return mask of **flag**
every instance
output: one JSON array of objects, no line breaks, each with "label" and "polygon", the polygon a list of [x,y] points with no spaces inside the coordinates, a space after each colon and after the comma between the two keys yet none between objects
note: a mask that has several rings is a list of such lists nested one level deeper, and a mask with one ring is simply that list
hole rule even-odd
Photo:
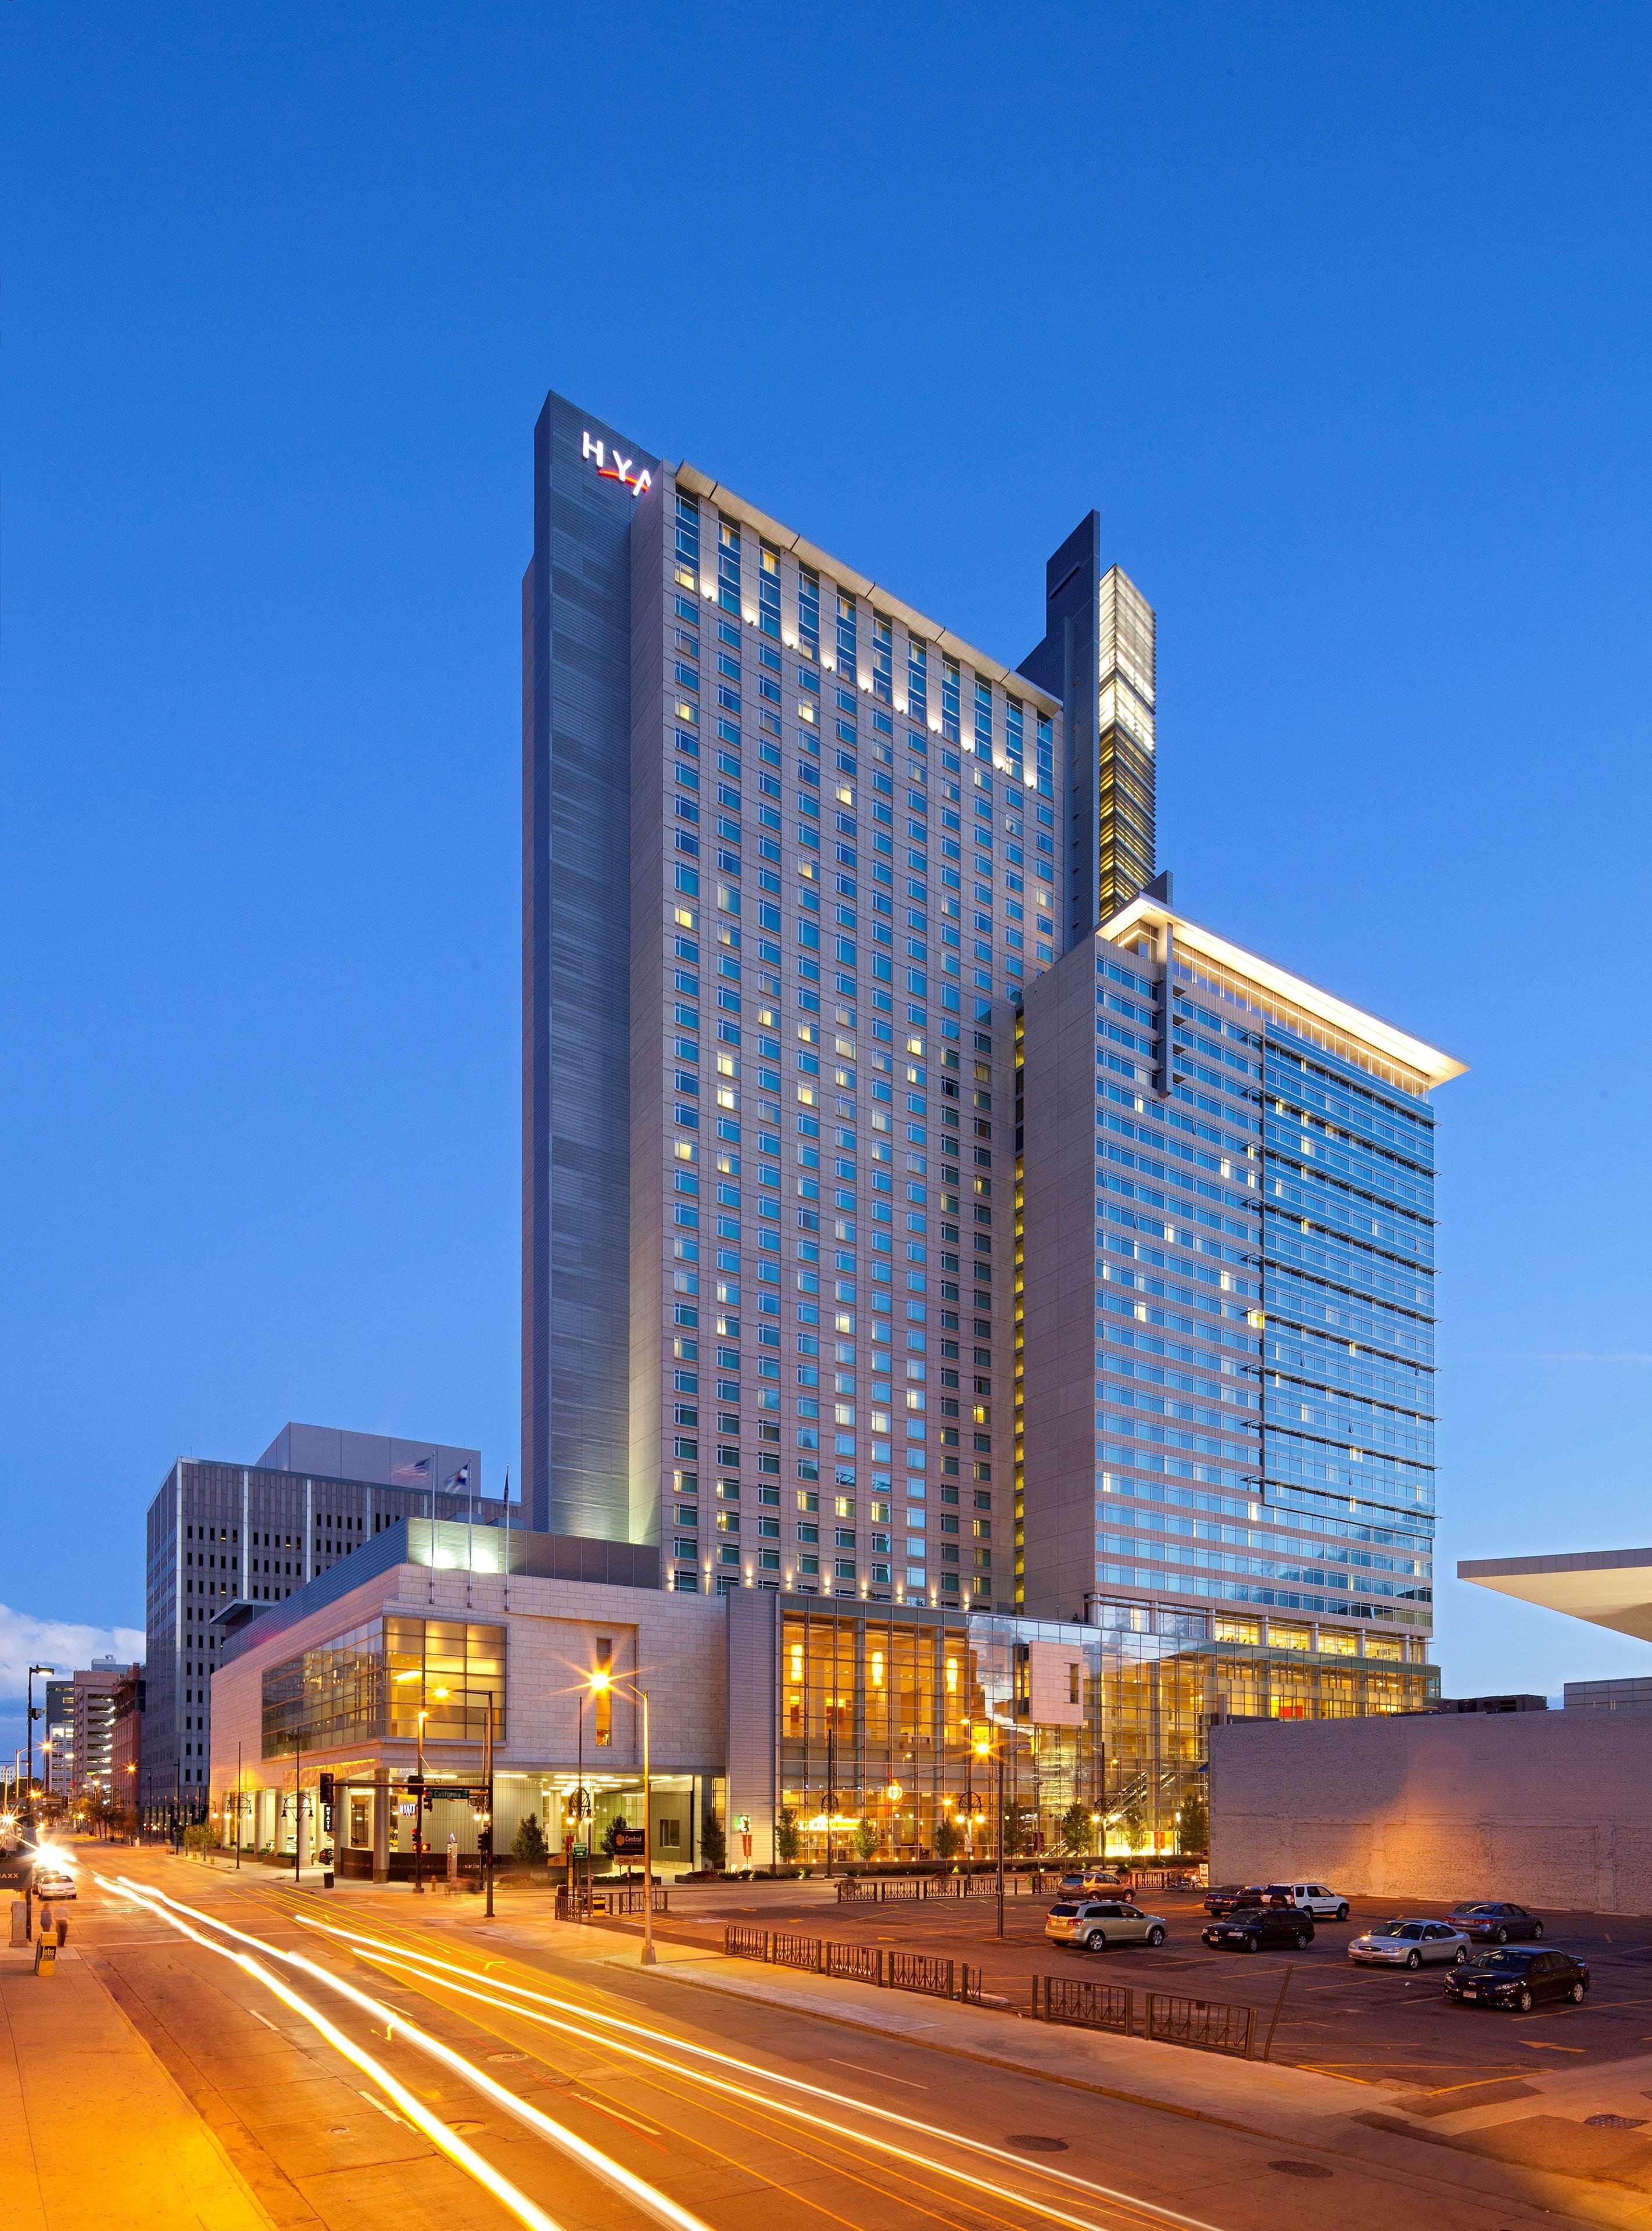
[{"label": "flag", "polygon": [[468,1491],[470,1478],[470,1468],[468,1463],[461,1466],[446,1480],[444,1491]]},{"label": "flag", "polygon": [[432,1465],[430,1458],[424,1457],[410,1464],[404,1464],[393,1469],[390,1475],[390,1484],[416,1486],[430,1484]]}]

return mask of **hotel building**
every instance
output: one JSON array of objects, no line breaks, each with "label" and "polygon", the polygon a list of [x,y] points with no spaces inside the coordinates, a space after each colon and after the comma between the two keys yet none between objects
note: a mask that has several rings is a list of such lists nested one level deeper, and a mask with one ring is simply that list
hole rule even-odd
[{"label": "hotel building", "polygon": [[1376,1623],[1409,1648],[1429,1633],[1432,1508],[1432,1090],[1462,1064],[1178,915],[1156,867],[1154,614],[1086,519],[1048,562],[1045,637],[1016,667],[979,649],[691,463],[672,466],[553,395],[535,435],[535,554],[524,581],[524,1418],[527,1497],[536,1529],[657,1544],[668,1584],[1072,1617],[1228,1619],[1233,1639],[1339,1657]]},{"label": "hotel building", "polygon": [[[534,554],[524,580],[523,1414],[530,1528],[509,1544],[424,1526],[365,1543],[275,1609],[237,1608],[218,1694],[235,1697],[242,1772],[225,1724],[211,1756],[216,1802],[239,1796],[248,1835],[280,1843],[295,1754],[356,1780],[338,1846],[383,1872],[410,1835],[404,1775],[421,1708],[429,1773],[461,1784],[479,1769],[478,1712],[497,1712],[502,1840],[532,1811],[554,1851],[572,1832],[585,1681],[605,1661],[655,1685],[673,1720],[672,1849],[694,1858],[708,1807],[723,1814],[732,1864],[767,1864],[791,1829],[811,1860],[852,1835],[888,1855],[983,1846],[984,1752],[1004,1765],[1007,1840],[1049,1845],[1077,1807],[1136,1849],[1200,1842],[1209,1728],[1224,1718],[1354,1717],[1425,1708],[1437,1695],[1431,1633],[1433,1092],[1461,1064],[1180,913],[1156,861],[1154,613],[1085,519],[1048,561],[1043,638],[1016,664],[979,648],[693,464],[670,464],[554,395],[536,429]],[[639,1817],[634,1759],[607,1745],[600,1788],[613,1816]]]}]

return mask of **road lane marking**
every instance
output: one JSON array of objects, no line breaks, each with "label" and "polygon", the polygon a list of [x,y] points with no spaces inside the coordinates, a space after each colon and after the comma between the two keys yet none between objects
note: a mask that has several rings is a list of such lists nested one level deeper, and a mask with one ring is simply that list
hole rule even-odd
[{"label": "road lane marking", "polygon": [[370,2078],[402,2111],[406,2119],[532,2231],[565,2231],[561,2226],[435,2117],[385,2067],[281,1979],[248,1955],[216,1943],[166,1908],[174,1903],[159,1893],[146,1894],[140,1886],[97,1876],[99,1884],[144,1904],[206,1950],[230,1961],[311,2025],[333,2048]]},{"label": "road lane marking", "polygon": [[[603,2037],[608,2048],[677,2077],[692,2075],[697,2082],[772,2114],[779,2113],[940,2175],[1067,2226],[1077,2221],[1029,2196],[863,2131],[849,2131],[813,2111],[694,2067],[681,2056],[690,2055],[785,2088],[1016,2168],[1024,2175],[1029,2165],[1025,2156],[741,2060],[687,2039],[501,1979],[493,1979],[489,1990],[476,1988],[476,1970],[306,1916],[305,1926],[362,1950],[362,1956],[378,1964],[398,1965],[429,1980],[448,1979],[444,1987],[459,1995],[494,2005],[552,2028],[595,2042],[591,2031],[536,2008],[548,2006],[669,2047],[676,2058],[670,2060],[614,2035]],[[1214,2231],[1214,2227],[1161,2205],[1041,2163],[1036,2172],[1042,2177],[1142,2211],[1158,2221],[1191,2227],[1191,2231]],[[514,1995],[511,2001],[494,1995],[501,1988]]]},{"label": "road lane marking", "polygon": [[828,2055],[829,2064],[843,2066],[868,2075],[880,2081],[892,2081],[904,2085],[908,2088],[929,2090],[927,2086],[918,2084],[910,2079],[903,2079],[888,2075],[886,2072],[876,2071]]},{"label": "road lane marking", "polygon": [[[188,1915],[242,1943],[252,1944],[306,1973],[362,2010],[389,2021],[390,2009],[300,1954],[266,1943],[158,1892],[124,1879],[119,1885],[127,1896],[143,1900],[198,1943],[258,1972],[269,1987],[305,2013],[386,2087],[395,2085],[396,2103],[447,2151],[457,2150],[477,2165],[471,2172],[508,2206],[519,2202],[523,2221],[551,2231],[563,2231],[419,2104],[368,2055],[281,1982],[243,1955],[213,1943],[177,1916]],[[701,2219],[467,2061],[462,2055],[403,2015],[396,2022],[404,2041],[440,2063],[496,2103],[673,2231],[710,2231]]]}]

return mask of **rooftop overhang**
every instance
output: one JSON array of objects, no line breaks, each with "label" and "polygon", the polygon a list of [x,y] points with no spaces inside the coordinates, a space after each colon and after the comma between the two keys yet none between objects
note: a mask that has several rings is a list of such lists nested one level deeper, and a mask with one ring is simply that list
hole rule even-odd
[{"label": "rooftop overhang", "polygon": [[1652,1547],[1622,1550],[1506,1559],[1460,1561],[1457,1567],[1458,1579],[1652,1643]]},{"label": "rooftop overhang", "polygon": [[1143,928],[1156,934],[1168,926],[1184,952],[1205,954],[1213,965],[1299,1010],[1330,1029],[1362,1042],[1382,1058],[1415,1072],[1431,1089],[1466,1073],[1468,1064],[1190,919],[1164,900],[1145,892],[1100,926],[1098,935],[1121,945]]}]

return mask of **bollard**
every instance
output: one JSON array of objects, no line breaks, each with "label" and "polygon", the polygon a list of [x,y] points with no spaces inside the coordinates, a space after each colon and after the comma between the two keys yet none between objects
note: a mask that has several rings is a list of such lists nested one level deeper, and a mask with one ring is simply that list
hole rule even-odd
[{"label": "bollard", "polygon": [[13,1949],[23,1948],[28,1942],[26,1908],[24,1900],[17,1899],[11,1902],[10,1944]]},{"label": "bollard", "polygon": [[323,1888],[331,1891],[334,1886],[335,1878],[333,1870],[329,1868],[323,1871]]}]

